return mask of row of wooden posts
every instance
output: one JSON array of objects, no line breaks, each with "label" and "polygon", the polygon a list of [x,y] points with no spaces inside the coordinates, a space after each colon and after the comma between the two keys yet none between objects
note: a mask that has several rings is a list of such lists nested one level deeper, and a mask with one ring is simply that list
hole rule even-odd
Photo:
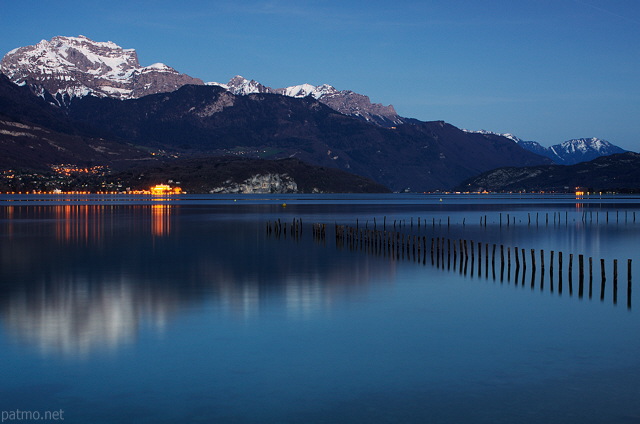
[{"label": "row of wooden posts", "polygon": [[[283,222],[279,219],[273,222],[269,221],[266,224],[266,231],[267,235],[273,235],[277,237],[283,236],[286,237],[288,232],[290,237],[296,238],[300,238],[302,235],[302,219],[294,218],[288,227],[287,222]],[[314,224],[314,233],[315,231],[315,226],[321,224]],[[326,229],[325,231],[325,237],[326,235]]]},{"label": "row of wooden posts", "polygon": [[[514,269],[514,283],[524,285],[527,272],[527,257],[530,257],[530,285],[532,289],[536,287],[536,273],[540,265],[540,289],[545,290],[546,263],[544,250],[530,249],[529,253],[523,248],[478,242],[471,240],[430,237],[393,231],[375,230],[335,224],[334,229],[336,246],[397,259],[407,259],[426,264],[429,257],[432,265],[442,269],[454,270],[473,277],[476,271],[478,276],[482,277],[484,261],[484,274],[487,279],[491,270],[492,279],[497,280],[496,268],[499,269],[500,282],[504,281],[506,272],[507,281],[511,282],[512,266]],[[577,256],[578,296],[582,298],[587,283],[588,297],[592,299],[594,286],[594,259],[581,254]],[[565,254],[551,250],[549,254],[549,288],[552,292],[556,289],[561,295],[563,291],[563,275]],[[266,222],[267,234],[298,239],[302,236],[302,220],[294,219],[289,225],[280,221]],[[312,224],[313,239],[319,242],[326,242],[327,234],[327,224]],[[600,299],[605,300],[605,289],[607,280],[605,259],[600,259]],[[631,308],[632,280],[632,259],[627,259],[627,306]],[[573,295],[574,254],[568,254],[568,294]],[[618,259],[613,259],[613,303],[618,304]],[[556,254],[557,252],[557,272],[554,272]]]},{"label": "row of wooden posts", "polygon": [[[287,224],[279,219],[272,223],[267,221],[267,231],[269,234],[286,235],[287,231]],[[291,236],[301,236],[302,220],[294,217],[289,227],[289,232]],[[503,221],[503,213],[500,213],[498,219],[499,225],[516,225],[516,217],[506,213]],[[581,222],[586,223],[594,223],[594,217],[593,211],[584,211],[581,215]],[[562,223],[562,217],[560,212],[553,212],[551,218],[554,225]],[[404,218],[403,220],[393,220],[393,230],[407,226],[407,222]],[[428,220],[418,217],[416,221],[418,228],[429,226]],[[487,226],[488,219],[488,215],[481,215],[479,219],[481,226]],[[609,211],[605,211],[603,219],[605,223],[610,223]],[[383,216],[382,230],[387,231],[387,217]],[[629,223],[629,211],[624,211],[624,222]],[[532,225],[532,214],[527,212],[527,224]],[[546,225],[550,224],[549,213],[545,213],[544,220]],[[372,218],[373,230],[377,230],[378,225],[375,217]],[[600,222],[600,212],[596,210],[595,219],[596,224]],[[540,213],[536,213],[534,223],[539,226]],[[616,223],[620,223],[620,212],[616,210]],[[636,223],[636,213],[634,210],[631,215],[632,222]],[[569,224],[569,215],[565,210],[565,224]],[[412,216],[409,221],[410,228],[414,228],[414,219]],[[436,220],[435,217],[431,219],[431,227],[436,227]],[[447,226],[451,226],[451,217],[447,215]],[[369,230],[369,220],[365,221],[365,229]],[[360,229],[359,220],[356,218],[356,229]],[[438,218],[438,225],[443,226],[442,218]],[[466,226],[466,218],[463,218],[462,224]],[[324,224],[313,224],[316,225],[326,225]]]},{"label": "row of wooden posts", "polygon": [[[427,251],[432,265],[444,269],[459,269],[460,273],[474,275],[477,255],[477,275],[482,277],[483,259],[483,250],[485,278],[489,278],[489,269],[496,280],[496,263],[499,259],[500,281],[504,281],[505,267],[507,272],[507,281],[510,281],[512,264],[516,266],[514,280],[518,285],[520,272],[522,268],[521,282],[524,287],[527,267],[527,249],[494,244],[477,242],[470,240],[410,235],[398,232],[361,229],[342,225],[335,225],[336,246],[363,250],[369,253],[387,255],[391,257],[427,262]],[[554,257],[557,252],[557,292],[563,294],[563,272],[565,255],[560,251],[556,252],[552,250],[549,255],[549,289],[554,292]],[[538,255],[535,249],[530,249],[530,262],[531,266],[530,281],[531,289],[536,287],[537,256],[540,258],[540,289],[544,290],[546,270],[544,250],[540,250]],[[583,298],[585,285],[585,255],[578,255],[578,297]],[[631,308],[632,280],[632,259],[627,259],[627,306]],[[606,268],[605,259],[600,259],[600,299],[605,300]],[[613,303],[618,303],[618,259],[613,259]],[[592,299],[594,274],[593,258],[588,256],[588,296]],[[574,254],[569,254],[568,267],[568,287],[570,295],[573,295],[573,276]],[[497,251],[499,245],[499,257]]]},{"label": "row of wooden posts", "polygon": [[[565,211],[564,220],[561,212],[545,213],[544,216],[538,212],[534,214],[527,212],[527,225],[534,225],[538,226],[542,223],[546,226],[551,224],[556,225],[564,224],[568,226],[570,217],[568,211]],[[608,224],[613,222],[620,223],[622,217],[625,224],[631,223],[636,223],[636,211],[625,211],[621,215],[620,211],[615,211],[615,221],[613,217],[614,212],[606,211],[602,212],[602,222]],[[412,229],[415,224],[418,228],[430,226],[434,227],[443,225],[443,217],[439,218],[432,217],[431,220],[419,217],[415,221],[412,216],[409,220],[409,225]],[[585,210],[580,213],[579,217],[581,222],[587,224],[595,223],[600,225],[601,219],[600,211]],[[522,222],[522,219],[517,221],[517,217],[507,213],[500,213],[494,222],[501,226],[515,226],[518,222]],[[389,228],[393,227],[394,230],[407,226],[407,219],[395,220],[389,220]],[[379,229],[377,219],[373,216],[371,226],[369,220],[364,221],[364,228],[369,230],[370,226],[375,230]],[[479,217],[480,226],[486,227],[490,217],[486,214]],[[387,217],[383,216],[382,230],[387,230]],[[446,216],[446,224],[449,228],[453,222],[450,216]],[[462,218],[461,225],[467,226],[467,218]],[[356,221],[356,228],[361,227],[358,218]]]}]

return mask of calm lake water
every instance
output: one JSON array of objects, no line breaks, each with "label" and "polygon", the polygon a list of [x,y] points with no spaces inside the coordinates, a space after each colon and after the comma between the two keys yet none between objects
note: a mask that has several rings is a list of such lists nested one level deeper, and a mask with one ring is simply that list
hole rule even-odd
[{"label": "calm lake water", "polygon": [[[0,411],[62,411],[66,423],[640,423],[640,327],[639,270],[640,198],[636,197],[376,195],[274,196],[186,196],[159,200],[119,196],[110,197],[0,196]],[[460,251],[442,254],[432,263],[428,249],[416,255],[335,243],[334,224],[399,233],[436,240],[482,242],[481,257],[460,267]],[[294,218],[302,220],[302,236],[268,234],[265,223],[279,220],[290,226]],[[312,223],[327,223],[326,240],[313,239]],[[511,267],[500,268],[500,245],[513,256]],[[525,249],[526,261],[516,271],[514,247]],[[579,255],[584,255],[585,278],[579,279]],[[627,260],[632,259],[632,285],[629,291]],[[606,282],[602,285],[600,259],[605,265]],[[619,261],[615,288],[613,261]],[[588,257],[593,259],[593,274],[588,273]],[[554,270],[550,269],[552,249],[555,253]],[[535,270],[529,253],[535,249]]]}]

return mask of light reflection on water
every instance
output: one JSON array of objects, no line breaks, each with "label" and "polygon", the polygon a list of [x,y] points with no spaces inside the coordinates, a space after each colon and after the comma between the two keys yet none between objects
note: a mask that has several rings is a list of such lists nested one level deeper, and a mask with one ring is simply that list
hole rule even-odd
[{"label": "light reflection on water", "polygon": [[[638,325],[635,309],[626,309],[626,277],[621,266],[619,305],[613,305],[611,277],[607,281],[605,302],[599,301],[599,281],[595,282],[592,296],[579,297],[575,268],[573,293],[569,293],[566,263],[569,252],[606,258],[610,277],[610,260],[634,258],[634,275],[639,275],[635,247],[640,223],[631,220],[639,205],[630,199],[578,203],[572,198],[535,203],[527,199],[498,206],[497,199],[468,202],[398,196],[349,202],[338,198],[323,204],[316,198],[299,203],[293,198],[254,201],[138,203],[14,204],[0,207],[0,343],[4,378],[0,390],[0,409],[66,409],[68,422],[363,422],[633,422],[640,414],[635,402],[621,403],[638,393],[640,375]],[[312,240],[310,224],[320,222],[393,229],[394,220],[397,232],[526,248],[561,251],[565,252],[564,291],[560,294],[556,273],[552,292],[548,267],[544,274],[511,270],[503,279],[477,257],[466,274],[449,256],[433,267],[427,254],[424,262],[336,245],[331,233],[324,243]],[[288,223],[302,217],[306,230],[301,238],[267,236],[264,222],[277,219]],[[499,224],[500,216],[515,218],[515,224]],[[584,210],[600,214],[592,219],[584,220]],[[541,222],[556,213],[556,222]],[[538,222],[528,222],[538,212]]]}]

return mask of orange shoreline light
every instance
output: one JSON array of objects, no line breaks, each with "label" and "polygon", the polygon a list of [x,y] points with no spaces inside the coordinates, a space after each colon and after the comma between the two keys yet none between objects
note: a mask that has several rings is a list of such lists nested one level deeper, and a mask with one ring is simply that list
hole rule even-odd
[{"label": "orange shoreline light", "polygon": [[180,187],[176,187],[172,188],[171,186],[164,184],[159,184],[150,188],[150,193],[153,195],[159,195],[176,194],[180,194],[182,191]]}]

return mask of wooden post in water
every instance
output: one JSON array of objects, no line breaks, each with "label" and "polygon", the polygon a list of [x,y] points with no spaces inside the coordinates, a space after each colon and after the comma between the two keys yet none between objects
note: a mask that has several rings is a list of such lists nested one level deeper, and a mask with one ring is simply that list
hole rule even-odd
[{"label": "wooden post in water", "polygon": [[573,271],[573,253],[570,253],[569,256],[569,274],[570,276]]},{"label": "wooden post in water", "polygon": [[571,296],[572,294],[572,274],[573,258],[573,254],[570,254],[569,259],[569,292]]},{"label": "wooden post in water", "polygon": [[558,293],[562,295],[562,287],[563,289],[562,282],[563,260],[563,256],[561,251],[559,251],[558,254],[558,260],[559,264],[558,266],[559,270],[558,289]]},{"label": "wooden post in water", "polygon": [[494,242],[492,252],[492,264],[496,264],[495,263],[496,250],[497,246]]},{"label": "wooden post in water", "polygon": [[457,263],[457,245],[454,240],[453,247],[453,264],[454,270],[455,270]]},{"label": "wooden post in water", "polygon": [[470,240],[470,244],[471,256],[472,262],[475,258],[474,247],[474,241],[472,240]]},{"label": "wooden post in water", "polygon": [[507,265],[508,263],[507,272],[507,278],[509,282],[510,280],[511,262],[511,260],[510,247],[507,247],[507,261],[508,259]]},{"label": "wooden post in water", "polygon": [[541,251],[541,271],[540,286],[540,290],[543,291],[544,289],[545,276],[544,257],[543,251]]},{"label": "wooden post in water", "polygon": [[500,280],[502,284],[504,277],[505,260],[504,253],[504,246],[502,243],[500,246],[501,260],[500,264],[501,274],[501,278]]},{"label": "wooden post in water", "polygon": [[583,298],[584,278],[584,257],[581,253],[579,256],[579,298]]},{"label": "wooden post in water", "polygon": [[495,262],[496,250],[497,246],[494,242],[492,252],[492,273],[493,279],[495,282],[496,277],[495,268]]},{"label": "wooden post in water", "polygon": [[[628,309],[631,309],[631,305],[632,285],[632,259],[628,259],[627,266],[628,281],[627,294],[627,305]],[[635,217],[634,215],[634,219],[635,221]]]},{"label": "wooden post in water", "polygon": [[489,261],[489,250],[488,252],[489,244],[487,243],[485,243],[485,278],[488,278],[488,273],[489,265],[488,267]]},{"label": "wooden post in water", "polygon": [[605,261],[604,259],[600,259],[601,267],[601,275],[602,279],[601,286],[601,294],[600,299],[604,301],[605,285],[606,280],[605,271]]},{"label": "wooden post in water", "polygon": [[617,305],[617,300],[618,282],[617,261],[617,259],[614,259],[613,262],[613,303]]},{"label": "wooden post in water", "polygon": [[532,266],[535,271],[536,267],[535,252],[535,250],[534,249],[531,249],[530,254],[531,252],[531,256]]},{"label": "wooden post in water", "polygon": [[550,290],[553,294],[554,286],[553,284],[554,280],[553,267],[554,261],[554,250],[550,251]]},{"label": "wooden post in water", "polygon": [[593,273],[593,262],[592,257],[589,257],[589,293],[588,295],[590,300],[592,297],[592,293]]},{"label": "wooden post in water", "polygon": [[562,273],[563,261],[563,255],[561,251],[559,251],[558,254],[558,262],[559,272]]},{"label": "wooden post in water", "polygon": [[460,270],[460,274],[462,274],[463,268],[463,264],[466,263],[466,258],[463,259],[463,240],[461,239],[459,240],[460,254],[460,262],[459,266]]},{"label": "wooden post in water", "polygon": [[573,271],[572,273],[573,265],[573,254],[570,254],[570,261],[569,280],[569,291],[570,297],[573,293]]}]

